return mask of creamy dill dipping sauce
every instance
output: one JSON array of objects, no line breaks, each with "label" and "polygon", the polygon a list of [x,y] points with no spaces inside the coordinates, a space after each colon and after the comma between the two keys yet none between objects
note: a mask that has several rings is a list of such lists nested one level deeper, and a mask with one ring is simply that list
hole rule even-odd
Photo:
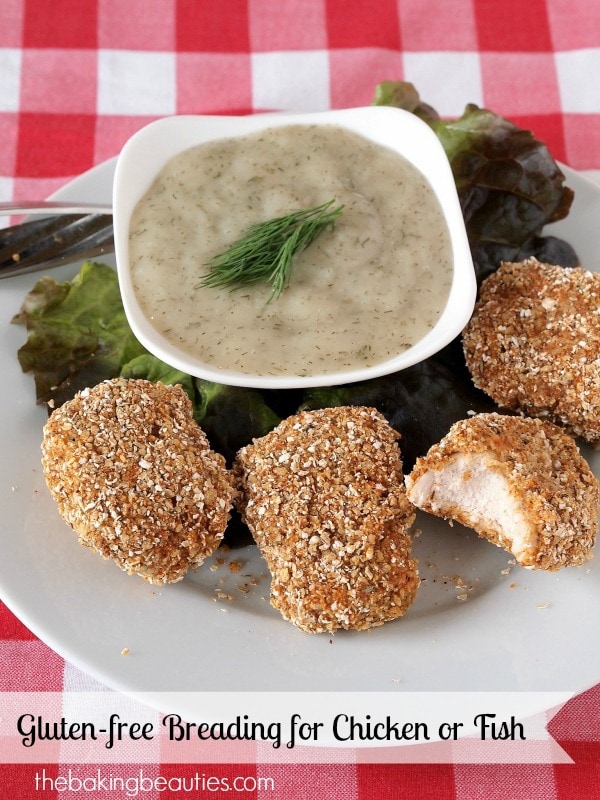
[{"label": "creamy dill dipping sauce", "polygon": [[[403,156],[336,125],[291,125],[192,147],[169,161],[134,211],[130,229],[130,258],[134,290],[141,307],[155,328],[181,350],[194,354],[215,367],[263,376],[306,375],[337,372],[378,364],[412,346],[433,327],[444,308],[449,292],[453,268],[449,233],[439,203],[425,178]],[[344,207],[341,216],[295,257],[288,286],[270,303],[271,287],[265,282],[233,289],[201,286],[210,259],[230,247],[250,226],[301,209],[307,209],[331,200]]]}]

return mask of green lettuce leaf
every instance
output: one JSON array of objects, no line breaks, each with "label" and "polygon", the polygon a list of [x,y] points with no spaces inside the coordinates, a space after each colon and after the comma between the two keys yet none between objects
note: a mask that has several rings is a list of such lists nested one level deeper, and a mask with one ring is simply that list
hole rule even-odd
[{"label": "green lettuce leaf", "polygon": [[567,216],[573,199],[573,191],[564,185],[565,177],[543,143],[539,142],[532,134],[491,112],[471,104],[467,106],[462,116],[456,121],[434,121],[432,125],[447,153],[452,168],[471,242],[491,241],[501,244],[522,244],[533,235],[539,234],[545,225]]},{"label": "green lettuce leaf", "polygon": [[380,105],[396,107],[410,112],[421,118],[430,124],[435,120],[439,120],[439,115],[435,109],[422,101],[418,92],[412,83],[399,81],[384,81],[376,86],[373,105]]},{"label": "green lettuce leaf", "polygon": [[[490,265],[498,266],[501,260],[519,260],[527,254],[534,255],[549,247],[540,233],[546,225],[567,216],[574,197],[573,191],[565,185],[565,177],[545,145],[529,131],[520,128],[497,114],[472,104],[467,105],[461,117],[454,120],[442,120],[434,109],[423,103],[413,85],[405,82],[385,82],[376,88],[374,104],[398,107],[416,114],[427,122],[439,138],[448,157],[455,181],[476,268],[480,279],[490,272]],[[572,266],[579,262],[572,248],[565,243],[555,250],[564,266]]]},{"label": "green lettuce leaf", "polygon": [[72,281],[58,283],[51,277],[42,277],[26,297],[19,312],[13,319],[14,323],[26,325],[28,341],[18,350],[18,359],[24,372],[33,372],[37,401],[59,405],[78,391],[120,374],[122,365],[146,351],[133,335],[126,319],[121,300],[116,274],[109,266],[86,261]]}]

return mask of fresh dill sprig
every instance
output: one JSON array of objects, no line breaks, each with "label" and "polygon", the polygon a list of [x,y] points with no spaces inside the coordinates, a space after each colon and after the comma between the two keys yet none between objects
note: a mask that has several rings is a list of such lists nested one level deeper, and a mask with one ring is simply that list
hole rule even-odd
[{"label": "fresh dill sprig", "polygon": [[294,256],[309,246],[320,233],[340,216],[344,205],[331,209],[336,200],[332,200],[310,209],[295,211],[273,219],[253,225],[228,249],[212,258],[207,265],[209,271],[202,280],[201,287],[238,287],[263,281],[273,285],[269,301],[278,297],[289,283]]}]

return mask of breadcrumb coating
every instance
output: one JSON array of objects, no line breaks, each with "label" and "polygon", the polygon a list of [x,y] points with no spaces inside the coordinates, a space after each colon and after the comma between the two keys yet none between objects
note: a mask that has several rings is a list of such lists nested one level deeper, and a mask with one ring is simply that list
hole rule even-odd
[{"label": "breadcrumb coating", "polygon": [[600,274],[581,268],[567,268],[541,263],[532,258],[520,263],[504,263],[483,282],[473,316],[463,332],[463,342],[465,357],[475,385],[487,393],[501,407],[520,411],[530,416],[544,417],[564,426],[572,433],[593,443],[600,442]]},{"label": "breadcrumb coating", "polygon": [[54,411],[45,425],[42,446],[42,462],[45,479],[63,517],[76,532],[81,543],[115,562],[126,572],[139,575],[152,584],[180,581],[189,568],[196,568],[217,548],[224,534],[235,494],[232,476],[225,467],[225,459],[211,450],[205,435],[193,419],[191,402],[181,387],[140,380],[128,380],[117,378],[85,390]]},{"label": "breadcrumb coating", "polygon": [[405,480],[409,499],[419,508],[473,528],[481,536],[511,552],[522,566],[553,571],[565,566],[580,565],[590,558],[597,534],[600,499],[599,483],[571,437],[560,426],[538,419],[492,413],[477,415],[454,424],[447,435],[417,462]]},{"label": "breadcrumb coating", "polygon": [[344,629],[367,629],[403,615],[413,601],[419,584],[416,561],[410,557],[412,541],[409,531],[416,513],[405,497],[398,435],[376,409],[361,407],[341,407],[301,412],[283,421],[276,429],[241,450],[233,467],[240,488],[239,509],[254,536],[272,574],[271,603],[284,617],[306,632],[314,633]]}]

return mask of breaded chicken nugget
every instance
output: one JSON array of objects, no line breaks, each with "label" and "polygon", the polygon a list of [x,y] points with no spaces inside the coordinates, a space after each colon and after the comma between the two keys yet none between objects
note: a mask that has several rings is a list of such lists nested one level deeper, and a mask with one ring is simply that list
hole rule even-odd
[{"label": "breaded chicken nugget", "polygon": [[82,544],[115,561],[126,572],[139,575],[152,584],[180,581],[189,568],[196,568],[217,548],[227,525],[234,495],[233,481],[222,456],[212,452],[204,434],[193,419],[191,402],[181,387],[121,378],[107,381],[80,393],[52,413],[44,428],[42,462],[45,479],[63,517],[76,532]]},{"label": "breaded chicken nugget", "polygon": [[419,584],[416,561],[410,557],[412,541],[408,531],[416,514],[406,498],[397,434],[375,409],[360,407],[339,407],[299,413],[283,421],[276,429],[241,450],[233,467],[240,487],[239,510],[254,536],[272,574],[271,601],[284,617],[306,632],[333,631],[337,629],[365,629],[402,616],[413,601]]},{"label": "breaded chicken nugget", "polygon": [[463,332],[463,342],[466,361],[475,385],[487,393],[501,407],[520,411],[530,416],[545,417],[566,427],[570,432],[591,442],[600,442],[600,275],[581,268],[565,268],[541,263],[532,258],[520,263],[504,263],[483,282],[473,316]]},{"label": "breaded chicken nugget", "polygon": [[424,456],[418,459],[412,471],[405,479],[409,500],[419,508],[443,518],[452,519],[472,528],[482,537],[508,550],[522,566],[553,571],[565,566],[579,565],[590,558],[597,533],[600,504],[600,488],[597,480],[572,439],[563,429],[551,423],[537,419],[489,413],[477,415],[454,424],[447,435]]}]

